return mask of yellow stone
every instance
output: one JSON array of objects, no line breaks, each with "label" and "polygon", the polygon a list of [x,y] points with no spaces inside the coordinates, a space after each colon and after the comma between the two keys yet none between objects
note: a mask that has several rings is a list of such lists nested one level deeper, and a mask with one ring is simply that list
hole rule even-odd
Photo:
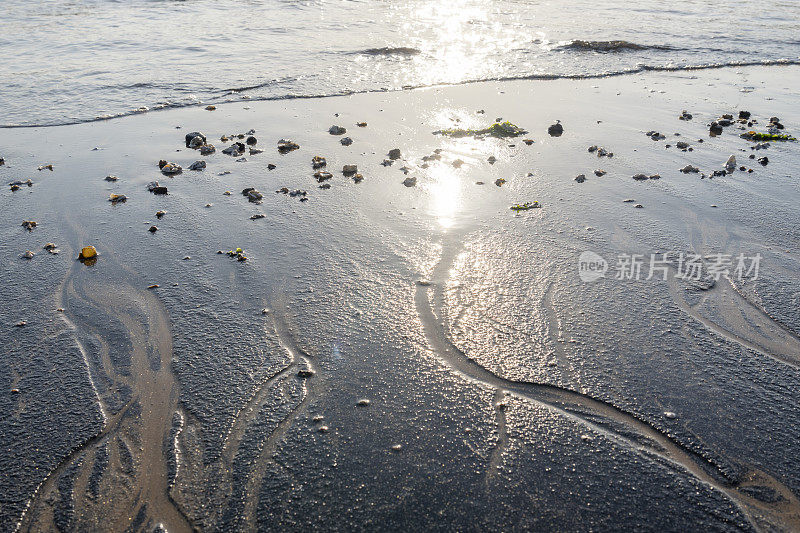
[{"label": "yellow stone", "polygon": [[89,259],[97,257],[97,251],[95,247],[90,245],[83,248],[80,253],[80,257],[83,259]]}]

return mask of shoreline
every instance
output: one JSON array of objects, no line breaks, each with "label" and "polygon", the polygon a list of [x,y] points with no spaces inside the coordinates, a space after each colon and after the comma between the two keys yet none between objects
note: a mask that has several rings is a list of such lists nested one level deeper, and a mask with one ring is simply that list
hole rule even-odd
[{"label": "shoreline", "polygon": [[[101,115],[94,118],[48,124],[29,125],[23,124],[0,124],[0,129],[48,128],[106,121],[154,112],[169,111],[188,108],[198,108],[209,105],[224,105],[245,102],[268,102],[288,100],[323,99],[382,93],[392,93],[425,89],[437,89],[492,82],[572,80],[576,81],[601,79],[655,72],[687,72],[749,67],[791,67],[800,65],[800,58],[783,58],[774,60],[746,61],[676,66],[666,65],[644,65],[633,68],[616,71],[584,74],[537,74],[483,78],[446,83],[437,83],[426,85],[409,85],[397,88],[384,88],[344,91],[336,93],[303,95],[293,94],[257,97],[244,96],[239,100],[225,100],[215,99],[182,104],[175,103],[146,105],[139,108],[108,115]],[[245,92],[250,87],[242,89],[229,89],[229,94]]]}]

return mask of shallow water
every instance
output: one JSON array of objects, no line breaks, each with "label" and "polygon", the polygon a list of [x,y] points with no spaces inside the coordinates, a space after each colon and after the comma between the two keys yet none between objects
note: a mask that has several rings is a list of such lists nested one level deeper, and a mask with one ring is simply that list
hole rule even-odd
[{"label": "shallow water", "polygon": [[690,0],[666,7],[663,2],[590,1],[560,2],[506,0],[404,1],[400,2],[331,0],[319,1],[251,0],[232,4],[213,0],[172,1],[168,0],[59,0],[44,2],[5,0],[0,28],[0,77],[4,84],[0,96],[0,126],[62,124],[158,108],[250,98],[274,98],[376,90],[494,78],[537,76],[591,76],[644,69],[785,60],[797,61],[800,54],[800,3],[784,0],[749,6],[735,0],[716,2]]}]

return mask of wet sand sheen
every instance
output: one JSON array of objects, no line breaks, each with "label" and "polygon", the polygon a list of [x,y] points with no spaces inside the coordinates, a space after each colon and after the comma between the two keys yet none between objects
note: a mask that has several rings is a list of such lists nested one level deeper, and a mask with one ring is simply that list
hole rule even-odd
[{"label": "wet sand sheen", "polygon": [[[114,373],[113,364],[108,361],[108,350],[118,348],[118,339],[104,338],[103,330],[87,325],[93,337],[99,340],[103,349],[103,369],[87,368],[90,375],[101,372],[113,381],[130,386],[132,396],[123,409],[110,416],[102,398],[98,394],[98,401],[106,419],[102,432],[74,450],[48,477],[39,488],[21,522],[20,529],[33,531],[54,529],[54,511],[47,502],[52,501],[56,481],[68,469],[75,467],[86,471],[85,479],[93,466],[92,458],[97,449],[121,439],[129,444],[134,467],[125,483],[119,485],[112,481],[104,486],[102,505],[86,501],[87,510],[76,504],[79,514],[76,519],[102,520],[94,525],[120,530],[130,527],[134,517],[148,517],[150,521],[163,524],[169,531],[191,531],[192,526],[170,498],[165,443],[177,405],[179,393],[171,370],[172,342],[167,312],[153,292],[135,288],[123,279],[109,285],[108,280],[98,281],[78,270],[86,267],[76,262],[69,272],[56,299],[57,303],[64,308],[65,319],[72,328],[80,330],[83,325],[70,319],[71,310],[80,307],[91,308],[93,312],[119,320],[127,331],[132,348],[130,372],[123,375]],[[111,471],[102,474],[112,480],[123,474],[114,471],[116,465],[111,465]],[[82,498],[84,492],[77,490],[70,496]],[[110,253],[104,260],[114,261]],[[82,512],[91,509],[84,518]]]},{"label": "wet sand sheen", "polygon": [[[749,471],[742,480],[729,480],[714,462],[664,434],[636,416],[619,409],[610,404],[571,390],[548,385],[508,380],[492,373],[471,359],[449,340],[443,318],[444,288],[453,265],[462,249],[463,235],[451,234],[442,246],[441,258],[434,268],[431,283],[417,283],[415,300],[421,323],[433,351],[446,364],[467,379],[490,386],[495,389],[495,404],[500,435],[498,449],[504,445],[505,421],[503,398],[505,392],[547,405],[644,454],[656,455],[672,462],[685,469],[698,479],[721,491],[734,501],[756,531],[766,531],[774,528],[792,530],[800,529],[800,502],[792,492],[777,480],[758,470]],[[775,502],[764,502],[740,490],[755,484],[768,486],[781,495],[782,500]],[[638,436],[635,440],[607,425],[604,421],[615,423]],[[494,472],[499,459],[493,454],[488,473]]]}]

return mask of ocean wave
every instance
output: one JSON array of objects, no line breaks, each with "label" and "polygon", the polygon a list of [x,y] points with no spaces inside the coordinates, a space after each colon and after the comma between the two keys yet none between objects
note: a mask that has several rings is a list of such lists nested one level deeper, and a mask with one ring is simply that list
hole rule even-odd
[{"label": "ocean wave", "polygon": [[583,40],[572,40],[557,47],[555,49],[581,51],[591,51],[605,53],[646,50],[675,50],[675,48],[667,45],[645,45],[622,40],[597,41]]},{"label": "ocean wave", "polygon": [[369,48],[352,53],[359,55],[380,56],[397,56],[410,57],[418,55],[422,52],[419,49],[411,47],[382,47],[378,48]]},{"label": "ocean wave", "polygon": [[[533,80],[556,80],[560,79],[573,80],[597,79],[636,74],[644,72],[669,72],[692,71],[753,66],[800,66],[800,58],[753,61],[739,61],[686,65],[642,65],[622,70],[577,74],[534,74],[481,78],[451,82],[405,86],[391,91],[422,89],[430,87],[440,87],[464,85],[476,83]],[[249,88],[245,87],[238,89],[228,89],[225,96],[210,100],[161,103],[112,114],[86,119],[77,119],[58,122],[37,124],[0,124],[0,129],[44,127],[53,127],[109,120],[148,112],[211,104],[219,104],[240,102],[327,98],[357,94],[386,92],[390,89],[345,90],[336,92],[315,94],[289,94],[253,97],[239,93]],[[273,84],[271,83],[252,86],[256,88]]]}]

